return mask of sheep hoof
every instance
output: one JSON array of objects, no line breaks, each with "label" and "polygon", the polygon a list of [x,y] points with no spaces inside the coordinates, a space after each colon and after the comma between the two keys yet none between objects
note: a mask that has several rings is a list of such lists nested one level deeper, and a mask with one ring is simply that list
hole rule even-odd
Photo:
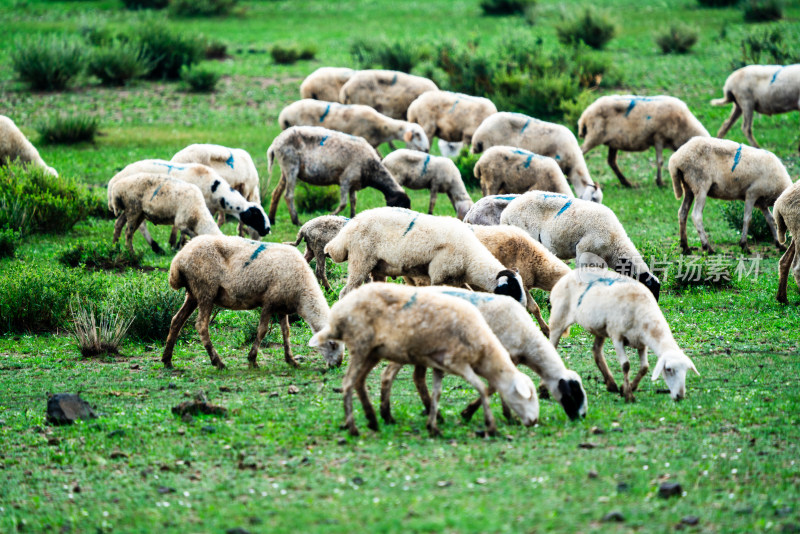
[{"label": "sheep hoof", "polygon": [[174,369],[174,367],[171,361],[172,360],[162,360],[162,362],[164,366],[165,369],[169,369],[170,370]]},{"label": "sheep hoof", "polygon": [[686,255],[690,255],[693,251],[695,251],[698,249],[695,247],[690,247],[686,244],[681,244],[682,252],[682,254]]},{"label": "sheep hoof", "polygon": [[496,427],[491,427],[486,429],[486,435],[489,437],[496,437],[498,436],[498,432]]},{"label": "sheep hoof", "polygon": [[298,363],[295,359],[288,355],[285,359],[286,363],[295,368],[299,368],[299,364]]},{"label": "sheep hoof", "polygon": [[429,436],[433,438],[441,437],[442,436],[441,432],[438,428],[438,427],[430,425],[426,425],[429,432]]},{"label": "sheep hoof", "polygon": [[617,384],[612,382],[613,383],[607,384],[607,391],[611,393],[620,393],[619,386],[618,388]]},{"label": "sheep hoof", "polygon": [[[715,252],[713,248],[709,245],[703,245],[702,248],[703,251],[709,254],[714,254]],[[746,245],[745,247],[742,248],[746,248]]]},{"label": "sheep hoof", "polygon": [[373,420],[368,422],[367,427],[371,430],[375,431],[379,431],[379,426],[377,420]]},{"label": "sheep hoof", "polygon": [[461,418],[466,422],[470,421],[472,417],[474,414],[474,410],[469,409],[471,408],[467,408],[463,410],[460,413]]},{"label": "sheep hoof", "polygon": [[225,369],[226,366],[225,365],[221,360],[217,360],[211,363],[213,365],[218,368],[217,369],[221,370]]},{"label": "sheep hoof", "polygon": [[352,436],[356,437],[360,435],[360,434],[356,427],[354,426],[350,427],[348,427],[349,434]]},{"label": "sheep hoof", "polygon": [[253,360],[249,360],[249,367],[252,369],[256,369],[260,367],[254,359]]},{"label": "sheep hoof", "polygon": [[381,417],[385,425],[392,425],[396,424],[396,421],[392,415],[387,413],[381,413]]},{"label": "sheep hoof", "polygon": [[788,299],[786,294],[784,293],[779,293],[776,295],[776,299],[779,303],[786,304],[788,303]]}]

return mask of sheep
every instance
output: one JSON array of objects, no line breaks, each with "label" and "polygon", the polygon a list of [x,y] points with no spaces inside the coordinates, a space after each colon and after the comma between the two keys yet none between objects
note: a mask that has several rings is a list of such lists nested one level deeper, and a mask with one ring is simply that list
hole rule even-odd
[{"label": "sheep", "polygon": [[409,148],[427,153],[430,147],[428,137],[420,125],[402,120],[397,120],[382,114],[367,105],[344,105],[337,102],[328,102],[319,100],[305,99],[293,103],[283,109],[278,118],[279,125],[284,130],[292,126],[319,126],[365,138],[376,149],[381,143],[387,143],[394,149],[393,140],[403,140]]},{"label": "sheep", "polygon": [[498,195],[486,196],[480,199],[472,206],[463,219],[464,222],[475,225],[499,225],[502,211],[507,207],[510,202],[518,197],[518,193],[511,195]]},{"label": "sheep", "polygon": [[203,194],[197,186],[162,174],[139,173],[119,178],[109,189],[108,206],[117,218],[112,243],[116,243],[126,223],[126,247],[133,253],[132,239],[135,232],[144,221],[148,220],[154,224],[169,224],[175,226],[182,232],[192,237],[205,234],[223,235],[206,206]]},{"label": "sheep", "polygon": [[779,286],[776,298],[780,303],[787,303],[787,286],[789,271],[791,270],[796,283],[800,288],[800,256],[797,252],[797,240],[800,235],[800,180],[784,191],[776,201],[773,210],[779,238],[781,243],[785,243],[787,228],[791,233],[791,243],[780,260],[779,267]]},{"label": "sheep", "polygon": [[316,259],[316,266],[315,275],[325,288],[330,291],[331,287],[327,279],[325,269],[325,261],[326,255],[324,251],[325,245],[335,237],[341,229],[350,219],[341,216],[327,215],[310,220],[300,228],[295,242],[285,242],[285,244],[297,247],[304,238],[306,242],[306,251],[304,257],[309,264],[312,259]]},{"label": "sheep", "polygon": [[[537,423],[539,412],[538,398],[532,380],[515,367],[508,354],[476,308],[459,298],[395,284],[371,283],[346,296],[333,305],[328,325],[310,339],[309,345],[313,347],[335,341],[343,341],[348,347],[350,360],[342,382],[346,427],[351,435],[358,435],[352,411],[352,391],[356,388],[371,430],[378,430],[377,419],[365,386],[365,378],[382,358],[397,363],[433,368],[433,390],[427,427],[432,437],[440,434],[436,422],[444,372],[461,376],[479,391],[488,434],[494,435],[498,432],[489,404],[489,396],[495,389],[527,426]],[[487,387],[479,377],[488,380]]]},{"label": "sheep", "polygon": [[[555,349],[544,335],[535,328],[529,316],[517,306],[513,305],[510,297],[475,292],[442,286],[433,286],[425,288],[418,288],[418,292],[450,295],[464,300],[476,307],[505,349],[509,352],[512,362],[516,365],[524,364],[541,376],[544,388],[562,407],[571,420],[586,416],[587,408],[586,394],[580,377],[576,372],[567,369]],[[391,362],[381,374],[381,397],[380,414],[385,423],[392,425],[395,421],[391,414],[390,402],[391,386],[402,364]],[[430,412],[430,398],[425,381],[426,367],[416,367],[414,374],[414,381],[427,412]],[[468,420],[481,405],[480,397],[461,412]],[[504,415],[511,416],[504,405]]]},{"label": "sheep", "polygon": [[[172,259],[169,272],[169,284],[174,290],[186,289],[185,301],[172,320],[162,357],[163,367],[171,369],[174,346],[181,329],[194,310],[198,309],[196,329],[213,365],[219,369],[226,367],[211,342],[209,334],[209,323],[214,306],[235,310],[248,310],[260,307],[261,312],[255,341],[247,356],[250,368],[258,367],[256,360],[260,343],[269,330],[273,312],[280,315],[285,361],[293,367],[299,366],[291,352],[289,340],[289,314],[297,313],[308,323],[314,333],[324,328],[329,318],[329,308],[310,268],[296,249],[286,245],[254,241],[234,236],[202,236],[191,241]],[[342,362],[343,345],[335,341],[325,343],[324,359],[329,366],[337,366]]]},{"label": "sheep", "polygon": [[462,219],[472,206],[473,202],[464,185],[459,170],[450,158],[434,156],[407,149],[402,149],[391,152],[383,160],[383,164],[399,184],[403,187],[414,190],[430,188],[430,199],[428,213],[432,215],[439,191],[446,193],[455,209],[458,218]]},{"label": "sheep", "polygon": [[464,145],[462,142],[449,142],[439,138],[437,141],[437,145],[441,156],[450,158],[455,159],[460,153]]},{"label": "sheep", "polygon": [[39,167],[52,176],[57,177],[58,173],[55,169],[47,165],[40,156],[38,151],[10,118],[4,115],[0,115],[0,166],[5,166],[17,160],[24,165],[28,163],[35,167]]},{"label": "sheep", "polygon": [[749,65],[736,70],[726,79],[723,89],[724,97],[710,101],[712,105],[719,106],[734,103],[731,114],[718,131],[717,137],[723,138],[742,114],[743,116],[742,130],[751,146],[758,148],[759,146],[752,134],[752,127],[754,111],[767,115],[789,112],[800,109],[800,64],[783,66],[777,65]]},{"label": "sheep", "polygon": [[574,196],[557,162],[552,158],[539,155],[519,148],[499,145],[491,147],[484,152],[476,164],[473,171],[475,176],[479,181],[484,196],[503,194],[519,194],[532,190],[549,191],[569,196]]},{"label": "sheep", "polygon": [[306,77],[300,86],[301,99],[313,99],[327,101],[338,101],[340,91],[342,87],[356,71],[349,68],[325,67],[321,67]]},{"label": "sheep", "polygon": [[434,91],[438,89],[435,83],[426,78],[390,70],[363,70],[355,72],[342,87],[339,94],[339,102],[346,104],[361,104],[370,106],[379,112],[392,118],[400,120],[407,120],[407,111],[410,104],[421,94],[427,91]]},{"label": "sheep", "polygon": [[599,204],[557,194],[533,191],[519,196],[508,205],[501,215],[501,223],[520,227],[562,260],[577,258],[577,265],[594,264],[607,265],[636,279],[644,284],[658,301],[660,286],[658,278],[654,276],[613,212],[608,208]]},{"label": "sheep", "polygon": [[487,98],[471,96],[464,94],[438,90],[425,92],[420,95],[409,105],[407,113],[409,121],[417,123],[422,126],[429,140],[435,136],[450,142],[460,142],[471,145],[474,132],[487,117],[497,112],[495,105]]},{"label": "sheep", "polygon": [[513,146],[555,159],[573,187],[578,198],[602,203],[602,194],[599,185],[592,181],[577,140],[570,130],[563,126],[539,120],[519,113],[499,112],[488,117],[479,127],[473,136],[472,152],[478,154],[493,146],[502,145]]},{"label": "sheep", "polygon": [[281,178],[273,192],[269,212],[269,220],[273,225],[280,198],[286,188],[285,198],[293,224],[300,226],[294,203],[294,190],[298,179],[313,185],[340,184],[340,202],[333,214],[337,214],[345,208],[349,196],[351,217],[355,216],[357,191],[368,186],[373,187],[382,192],[389,206],[410,207],[410,199],[382,164],[378,153],[364,139],[320,127],[296,126],[284,131],[277,136],[267,151],[269,173],[276,158],[281,168]]},{"label": "sheep", "polygon": [[375,208],[363,212],[353,219],[323,249],[336,264],[348,260],[348,280],[340,295],[340,299],[362,284],[371,273],[375,277],[395,276],[427,277],[432,285],[442,284],[459,286],[465,283],[484,291],[510,295],[524,306],[527,302],[520,275],[508,269],[486,249],[467,225],[455,218],[433,216],[399,208]]},{"label": "sheep", "polygon": [[748,252],[747,235],[753,207],[756,206],[762,211],[774,238],[774,242],[779,249],[784,250],[778,239],[773,218],[768,209],[792,182],[781,160],[770,152],[723,139],[695,137],[681,147],[669,160],[669,169],[676,198],[684,197],[679,210],[680,242],[684,253],[690,253],[686,230],[687,217],[693,202],[692,219],[701,240],[703,250],[713,254],[703,223],[703,212],[707,197],[725,200],[745,200],[743,228],[739,244],[743,251]]},{"label": "sheep", "polygon": [[[673,400],[679,400],[685,397],[685,384],[686,374],[689,369],[700,375],[694,364],[678,346],[665,319],[652,294],[643,285],[617,273],[603,269],[591,268],[579,268],[560,279],[551,292],[550,341],[556,348],[562,335],[575,322],[595,336],[593,351],[595,361],[603,376],[608,392],[620,391],[603,356],[602,348],[606,336],[611,338],[624,374],[622,394],[629,403],[634,400],[633,393],[648,370],[647,349],[651,348],[658,358],[652,377],[653,382],[663,375]],[[635,347],[639,350],[640,368],[633,382],[629,381],[630,363],[625,353],[625,346]]]},{"label": "sheep", "polygon": [[617,165],[617,151],[641,152],[655,146],[657,169],[656,184],[663,187],[662,172],[664,146],[676,150],[694,136],[711,136],[681,99],[668,96],[655,96],[647,97],[631,95],[611,95],[598,98],[581,114],[578,123],[578,136],[584,140],[581,150],[584,155],[597,145],[608,145],[608,164],[623,186],[632,187]]}]

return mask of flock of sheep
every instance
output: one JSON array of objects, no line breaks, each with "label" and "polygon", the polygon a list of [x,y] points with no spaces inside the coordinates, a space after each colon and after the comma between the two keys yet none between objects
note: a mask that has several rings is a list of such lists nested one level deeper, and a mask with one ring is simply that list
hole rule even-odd
[{"label": "flock of sheep", "polygon": [[[800,108],[800,66],[754,66],[731,73],[716,104],[734,103],[734,110],[717,135],[722,137],[741,114],[749,146],[712,137],[681,100],[667,96],[602,96],[585,110],[577,124],[583,146],[567,128],[516,113],[499,112],[489,99],[438,90],[431,80],[395,71],[320,68],[300,85],[302,99],[284,108],[278,119],[283,130],[266,151],[270,170],[276,161],[282,171],[266,214],[261,205],[257,172],[249,153],[216,145],[191,145],[167,160],[143,160],[124,167],[108,184],[108,207],[117,217],[113,238],[116,243],[125,225],[128,249],[138,228],[154,250],[160,250],[144,222],[173,225],[172,246],[183,245],[170,266],[169,285],[186,291],[186,299],[172,321],[161,361],[170,369],[177,335],[190,315],[198,309],[197,330],[213,366],[225,367],[209,338],[212,308],[262,309],[256,337],[247,359],[255,368],[258,350],[274,313],[279,314],[286,362],[296,366],[289,341],[289,314],[298,313],[315,332],[309,344],[319,350],[329,366],[341,365],[346,345],[350,360],[342,383],[346,429],[357,435],[352,406],[353,389],[358,394],[370,428],[377,429],[377,418],[364,385],[367,375],[383,359],[390,361],[381,376],[381,418],[393,423],[389,401],[392,382],[402,365],[414,365],[414,381],[428,414],[428,430],[435,435],[443,374],[456,374],[474,386],[480,397],[461,412],[466,419],[482,406],[488,433],[498,430],[488,403],[492,392],[499,392],[507,418],[514,412],[526,426],[538,422],[540,394],[552,396],[572,420],[587,414],[587,397],[579,375],[566,367],[556,351],[561,335],[576,323],[596,337],[592,352],[608,389],[631,401],[648,368],[647,349],[658,357],[651,379],[664,378],[674,401],[685,397],[686,372],[698,370],[677,344],[657,303],[660,285],[611,209],[602,205],[603,191],[591,178],[583,155],[597,145],[609,146],[608,163],[623,185],[631,186],[616,164],[617,152],[656,149],[658,185],[662,185],[663,147],[676,151],[668,163],[676,198],[684,197],[679,212],[681,246],[687,251],[686,222],[690,210],[704,249],[712,252],[701,218],[706,198],[746,201],[741,243],[743,250],[753,206],[762,210],[780,249],[788,232],[800,233],[800,182],[793,185],[780,159],[758,147],[752,135],[753,111],[772,114]],[[299,225],[293,194],[298,180],[314,185],[340,185],[340,202],[334,213],[303,224],[294,243],[260,242],[273,225],[280,196],[284,196],[293,223]],[[482,155],[474,169],[485,198],[473,203],[452,160],[428,154],[434,136],[442,143],[466,144]],[[0,116],[0,161],[19,159],[56,175],[10,119]],[[330,309],[320,286],[331,289],[325,273],[325,257],[348,264],[348,280],[337,301]],[[785,303],[789,270],[800,285],[800,260],[794,239],[781,260],[778,300]],[[373,186],[383,194],[388,206],[355,213],[357,190]],[[623,372],[623,386],[618,386],[603,356],[604,339],[611,338]],[[431,190],[428,214],[411,211],[405,188]],[[533,287],[550,292],[552,307],[549,326],[529,292]],[[458,218],[431,216],[439,192],[447,193]],[[228,214],[238,220],[240,237],[225,237],[218,227]],[[626,345],[639,349],[639,371],[631,380]],[[402,140],[406,146],[381,159],[376,146]],[[540,391],[516,365],[527,366],[542,378]],[[389,277],[404,277],[404,285],[383,283]],[[427,390],[426,369],[433,371],[433,389]],[[338,216],[350,202],[350,219]],[[305,257],[295,247],[306,240]],[[575,258],[574,271],[563,261]],[[308,265],[316,259],[316,274]]]}]

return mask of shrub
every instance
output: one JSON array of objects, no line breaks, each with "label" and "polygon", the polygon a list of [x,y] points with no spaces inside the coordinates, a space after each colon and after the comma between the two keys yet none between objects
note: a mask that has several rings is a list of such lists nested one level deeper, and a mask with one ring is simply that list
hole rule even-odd
[{"label": "shrub", "polygon": [[[782,65],[800,62],[800,50],[790,48],[786,41],[796,43],[800,37],[796,32],[791,32],[789,27],[778,27],[758,32],[754,32],[746,36],[740,43],[741,51],[741,60],[732,62],[733,69],[752,64],[775,64]],[[788,35],[790,39],[784,39]]]},{"label": "shrub", "polygon": [[[763,215],[759,209],[754,208],[748,229],[748,235],[757,240],[768,241],[772,241],[772,233]],[[740,201],[725,202],[722,208],[725,221],[731,229],[741,232],[743,226],[744,206],[744,202]]]},{"label": "shrub", "polygon": [[275,64],[293,64],[299,59],[300,51],[295,47],[288,47],[281,45],[275,45],[269,50]]},{"label": "shrub", "polygon": [[377,67],[409,73],[417,65],[431,56],[430,50],[423,46],[410,40],[400,41],[390,41],[386,39],[356,39],[351,43],[350,52],[357,67],[364,69]]},{"label": "shrub", "polygon": [[57,36],[46,37],[40,36],[22,41],[17,41],[10,52],[12,67],[19,78],[34,90],[57,91],[66,89],[75,78],[82,73],[86,63],[87,53],[84,45],[76,40]]},{"label": "shrub", "polygon": [[469,189],[480,189],[480,183],[474,174],[474,168],[477,162],[480,158],[480,154],[471,154],[469,146],[463,146],[461,151],[455,159],[454,162],[460,173],[464,185]]},{"label": "shrub", "polygon": [[112,220],[116,219],[113,213],[108,208],[107,192],[105,188],[99,187],[90,188],[87,194],[87,209],[86,214],[88,217],[92,217],[102,219]]},{"label": "shrub", "polygon": [[698,35],[695,30],[679,25],[672,25],[667,31],[656,38],[656,42],[663,54],[668,54],[672,53],[683,54],[688,53],[697,41]]},{"label": "shrub", "polygon": [[211,60],[217,60],[224,59],[229,57],[227,53],[227,46],[224,42],[220,41],[211,41],[206,44],[205,53],[205,58]]},{"label": "shrub", "polygon": [[205,45],[202,39],[196,36],[184,34],[169,28],[165,25],[152,23],[143,25],[138,29],[138,39],[143,55],[151,63],[151,69],[147,78],[177,80],[180,76],[181,67],[188,67],[201,60],[205,52]]},{"label": "shrub", "polygon": [[85,266],[90,269],[117,270],[139,266],[144,253],[137,253],[131,254],[127,248],[121,248],[119,241],[112,246],[105,242],[95,243],[78,244],[61,252],[58,257],[58,261],[66,266],[73,267]]},{"label": "shrub", "polygon": [[699,4],[704,7],[727,7],[736,6],[741,0],[698,0]]},{"label": "shrub", "polygon": [[524,14],[527,8],[535,5],[536,0],[481,0],[480,5],[484,15],[511,15]]},{"label": "shrub", "polygon": [[130,10],[152,9],[157,10],[166,8],[169,4],[169,0],[122,0],[125,7]]},{"label": "shrub", "polygon": [[18,232],[6,226],[5,227],[0,225],[0,258],[13,257],[15,254],[16,248],[21,238],[20,232]]},{"label": "shrub", "polygon": [[93,142],[98,130],[98,121],[96,117],[81,114],[79,115],[68,116],[62,115],[52,116],[39,123],[36,128],[40,135],[42,143],[51,145],[60,144],[68,145],[84,142]]},{"label": "shrub", "polygon": [[296,206],[299,211],[306,213],[321,211],[325,212],[329,212],[335,209],[339,203],[339,186],[310,186],[304,183],[298,183],[296,190],[295,199]]},{"label": "shrub", "polygon": [[566,99],[561,101],[560,105],[563,115],[563,123],[577,133],[577,126],[579,118],[583,112],[597,97],[595,92],[587,90],[583,90],[573,99]]},{"label": "shrub", "polygon": [[205,68],[197,66],[189,67],[184,66],[181,70],[181,79],[192,91],[196,92],[209,93],[214,91],[220,78],[219,74]]},{"label": "shrub", "polygon": [[150,62],[143,52],[142,48],[130,42],[115,40],[96,49],[91,53],[88,63],[88,73],[99,78],[102,85],[113,86],[120,86],[125,85],[132,80],[146,75],[150,69]]},{"label": "shrub", "polygon": [[238,4],[238,0],[170,0],[169,6],[171,15],[182,17],[208,17],[229,15]]},{"label": "shrub", "polygon": [[594,49],[602,49],[613,37],[616,31],[613,21],[606,15],[591,9],[587,8],[579,15],[566,20],[556,26],[556,31],[559,41],[566,45],[576,45],[582,42]]},{"label": "shrub", "polygon": [[185,291],[175,291],[171,289],[167,282],[165,274],[160,273],[138,273],[134,276],[128,277],[116,290],[111,297],[112,309],[117,309],[125,316],[134,317],[130,329],[130,334],[143,341],[164,341],[169,333],[171,319],[183,303],[185,296]]},{"label": "shrub", "polygon": [[743,15],[745,22],[763,22],[779,20],[783,18],[783,2],[780,0],[747,0],[743,5]]},{"label": "shrub", "polygon": [[28,235],[32,229],[32,218],[31,213],[21,198],[0,196],[0,229],[7,228],[12,230],[23,236]]},{"label": "shrub", "polygon": [[119,347],[131,324],[132,318],[124,318],[119,312],[115,315],[107,310],[98,313],[99,320],[95,316],[95,306],[90,302],[83,304],[78,296],[70,305],[70,310],[72,317],[72,326],[71,330],[78,343],[82,357],[92,357],[104,354],[119,354]]}]

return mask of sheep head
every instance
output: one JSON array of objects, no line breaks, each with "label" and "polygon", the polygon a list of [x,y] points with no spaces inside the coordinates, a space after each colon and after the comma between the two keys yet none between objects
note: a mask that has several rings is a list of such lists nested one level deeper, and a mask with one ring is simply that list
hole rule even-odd
[{"label": "sheep head", "polygon": [[654,275],[648,272],[642,272],[637,277],[638,281],[646,286],[654,296],[656,301],[658,301],[660,290],[661,285],[659,279]]},{"label": "sheep head", "polygon": [[262,208],[257,205],[253,205],[239,215],[240,221],[250,227],[257,231],[260,236],[264,236],[270,233],[270,224]]},{"label": "sheep head", "polygon": [[551,393],[556,401],[560,403],[570,420],[586,417],[587,409],[587,397],[580,376],[575,372],[571,370],[567,370],[562,378],[557,381],[557,387],[551,389]]},{"label": "sheep head", "polygon": [[331,328],[325,327],[314,335],[309,342],[309,346],[316,348],[322,355],[329,367],[336,367],[341,365],[343,359],[344,345],[342,341],[331,339]]},{"label": "sheep head", "polygon": [[657,362],[651,379],[655,381],[662,375],[669,389],[671,398],[676,401],[681,400],[685,397],[685,381],[687,372],[691,369],[699,376],[699,373],[691,359],[679,350],[673,350],[663,353]]},{"label": "sheep head", "polygon": [[407,148],[417,150],[423,152],[428,153],[430,148],[429,141],[424,131],[420,125],[413,123],[408,123],[402,139],[406,143]]},{"label": "sheep head", "polygon": [[530,426],[538,423],[539,411],[539,407],[538,396],[534,385],[531,379],[526,375],[514,369],[515,373],[510,383],[498,390],[506,404],[518,415],[522,423],[526,426]]},{"label": "sheep head", "polygon": [[507,295],[513,298],[525,306],[527,302],[524,285],[518,271],[505,269],[499,272],[496,277],[497,284],[494,290],[495,294]]}]

